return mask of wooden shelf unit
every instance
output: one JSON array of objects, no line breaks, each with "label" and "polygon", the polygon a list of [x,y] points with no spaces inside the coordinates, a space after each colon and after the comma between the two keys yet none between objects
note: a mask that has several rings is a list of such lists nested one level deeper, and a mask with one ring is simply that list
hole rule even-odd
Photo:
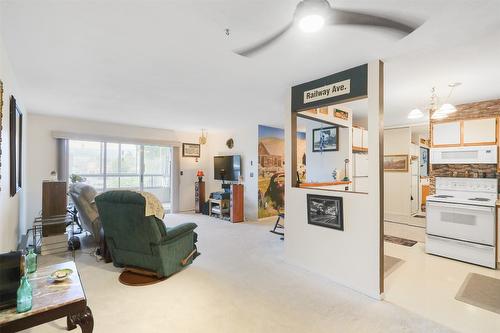
[{"label": "wooden shelf unit", "polygon": [[[213,199],[209,199],[209,216],[212,216],[213,214],[217,215],[222,219],[229,219],[229,221],[233,223],[244,222],[244,185],[240,184],[232,184],[230,188],[229,211],[229,213],[225,212],[222,212],[222,207],[226,206],[225,200]],[[212,206],[217,205],[221,206],[221,213],[219,214],[212,213]]]}]

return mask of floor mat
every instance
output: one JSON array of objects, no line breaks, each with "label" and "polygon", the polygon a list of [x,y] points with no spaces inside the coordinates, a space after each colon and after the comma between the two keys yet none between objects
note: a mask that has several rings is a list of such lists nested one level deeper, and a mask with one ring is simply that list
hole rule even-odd
[{"label": "floor mat", "polygon": [[418,242],[412,240],[396,237],[394,236],[384,235],[384,240],[395,244],[411,247],[415,245]]},{"label": "floor mat", "polygon": [[384,255],[384,277],[386,277],[394,271],[401,265],[404,263],[404,260],[394,257],[386,255]]},{"label": "floor mat", "polygon": [[484,275],[473,273],[469,273],[456,296],[455,299],[481,308],[490,311],[500,314],[500,279],[492,278]]}]

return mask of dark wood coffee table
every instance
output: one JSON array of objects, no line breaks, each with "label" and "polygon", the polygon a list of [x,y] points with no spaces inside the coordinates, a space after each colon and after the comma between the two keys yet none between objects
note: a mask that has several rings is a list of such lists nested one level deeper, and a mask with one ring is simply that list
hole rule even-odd
[{"label": "dark wood coffee table", "polygon": [[[73,330],[78,324],[81,328],[83,333],[91,333],[93,330],[93,317],[90,309],[87,305],[87,301],[75,263],[71,261],[59,264],[41,267],[34,273],[30,275],[29,281],[33,289],[33,305],[30,311],[23,313],[17,313],[15,308],[8,309],[0,311],[0,329],[1,333],[15,332],[30,328],[45,323],[61,318],[67,317],[67,330]],[[52,282],[49,275],[57,269],[69,268],[73,270],[71,276],[64,281],[60,282]]]}]

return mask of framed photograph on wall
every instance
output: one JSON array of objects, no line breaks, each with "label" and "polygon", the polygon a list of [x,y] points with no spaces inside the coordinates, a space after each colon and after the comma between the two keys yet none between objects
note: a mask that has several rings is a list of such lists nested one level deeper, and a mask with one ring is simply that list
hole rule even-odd
[{"label": "framed photograph on wall", "polygon": [[312,151],[315,152],[339,151],[338,126],[332,126],[328,127],[313,129],[313,141],[312,139],[313,144]]},{"label": "framed photograph on wall", "polygon": [[10,133],[9,137],[10,143],[10,195],[13,196],[21,189],[22,183],[22,124],[23,116],[17,104],[14,96],[10,96],[10,118],[9,125]]},{"label": "framed photograph on wall", "polygon": [[407,172],[408,170],[408,155],[385,155],[384,158],[384,171],[393,172]]},{"label": "framed photograph on wall", "polygon": [[199,158],[201,153],[201,148],[200,144],[188,143],[183,143],[182,146],[182,156],[185,157],[192,157]]},{"label": "framed photograph on wall", "polygon": [[317,225],[342,231],[344,230],[343,211],[343,198],[341,197],[307,194],[307,210],[308,224]]}]

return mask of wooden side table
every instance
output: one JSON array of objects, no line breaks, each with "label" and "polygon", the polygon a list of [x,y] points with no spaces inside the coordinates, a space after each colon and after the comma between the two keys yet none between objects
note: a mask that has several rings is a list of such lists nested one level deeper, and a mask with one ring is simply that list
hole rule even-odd
[{"label": "wooden side table", "polygon": [[[33,289],[33,305],[30,311],[23,313],[17,313],[16,308],[12,308],[0,311],[0,331],[3,333],[16,332],[43,324],[60,318],[67,317],[67,330],[75,329],[77,325],[81,327],[83,333],[92,333],[94,324],[92,313],[87,304],[86,298],[77,269],[74,262],[66,262],[60,264],[41,267],[34,273],[30,275],[29,281]],[[64,268],[71,268],[73,272],[68,279],[60,282],[52,282],[50,279],[50,274],[55,271]]]}]

